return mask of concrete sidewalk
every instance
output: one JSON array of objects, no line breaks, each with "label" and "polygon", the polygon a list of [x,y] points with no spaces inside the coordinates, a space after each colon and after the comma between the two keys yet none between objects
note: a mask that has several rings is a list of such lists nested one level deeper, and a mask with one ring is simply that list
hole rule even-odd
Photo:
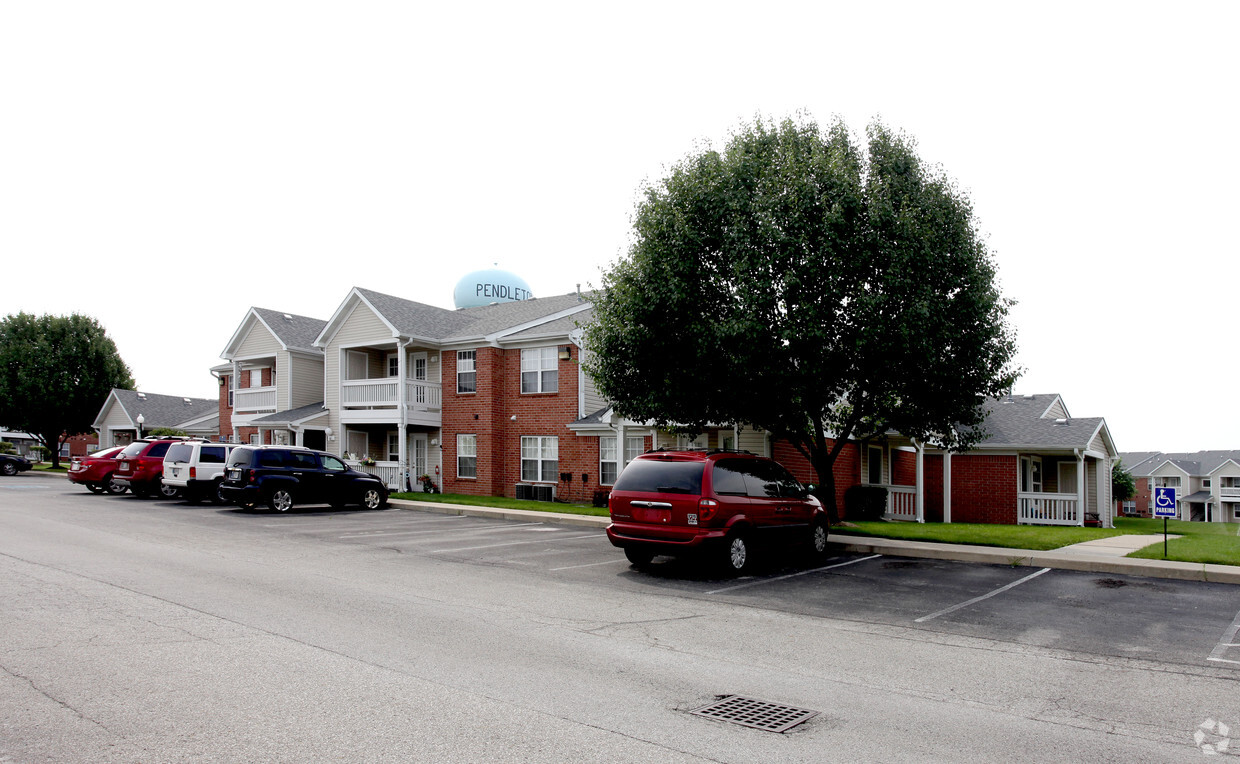
[{"label": "concrete sidewalk", "polygon": [[[1205,564],[1130,558],[1121,555],[1162,541],[1162,535],[1136,535],[1118,536],[1045,551],[875,538],[832,533],[831,540],[834,547],[847,552],[1044,568],[1051,568],[1160,578],[1240,584],[1240,566]],[[579,515],[393,499],[390,505],[403,509],[414,509],[449,514],[524,520],[604,529],[610,522],[608,517]]]}]

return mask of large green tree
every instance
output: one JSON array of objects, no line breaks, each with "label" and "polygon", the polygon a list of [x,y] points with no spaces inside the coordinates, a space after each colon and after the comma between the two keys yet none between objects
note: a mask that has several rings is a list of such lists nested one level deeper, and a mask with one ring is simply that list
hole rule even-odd
[{"label": "large green tree", "polygon": [[876,122],[868,128],[868,150],[863,151],[842,121],[824,129],[805,119],[774,124],[759,120],[736,130],[723,151],[706,150],[681,160],[661,182],[648,187],[635,212],[633,247],[605,276],[586,335],[587,369],[600,392],[626,417],[695,432],[714,422],[756,425],[793,444],[816,469],[824,499],[836,510],[833,466],[848,439],[869,440],[894,430],[929,444],[954,449],[966,448],[983,436],[983,400],[1009,390],[1016,378],[1014,334],[1006,321],[1011,303],[997,290],[995,268],[976,225],[969,200],[940,171],[921,162],[912,140]]},{"label": "large green tree", "polygon": [[88,432],[111,388],[134,389],[130,370],[121,358],[114,342],[94,318],[78,314],[60,316],[19,313],[0,320],[0,424],[10,429],[28,432],[51,450],[54,467],[58,467],[60,446],[68,436]]}]

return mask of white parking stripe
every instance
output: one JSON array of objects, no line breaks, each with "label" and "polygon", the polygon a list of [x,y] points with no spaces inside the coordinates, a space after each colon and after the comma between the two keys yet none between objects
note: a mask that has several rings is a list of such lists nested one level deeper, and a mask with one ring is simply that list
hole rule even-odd
[{"label": "white parking stripe", "polygon": [[587,538],[606,539],[605,534],[599,533],[567,537],[552,537],[530,541],[510,542],[488,545],[449,549],[433,550],[426,552],[429,554],[449,553],[510,546],[534,544],[541,544]]},{"label": "white parking stripe", "polygon": [[1240,613],[1237,613],[1236,617],[1213,650],[1207,660],[1217,662],[1235,664],[1240,665],[1240,660],[1229,659],[1222,657],[1226,652],[1230,648],[1240,647],[1236,642],[1237,634],[1240,630]]},{"label": "white parking stripe", "polygon": [[766,579],[755,580],[725,588],[706,592],[705,594],[710,595],[736,590],[760,584],[763,584],[799,576],[846,566],[869,560],[875,559],[883,555],[876,554],[866,557],[804,571]]},{"label": "white parking stripe", "polygon": [[393,531],[378,531],[343,535],[336,537],[341,539],[350,538],[364,538],[414,534],[425,535],[443,533],[466,533],[473,534],[501,532],[509,529],[544,525],[539,521],[538,523],[523,523],[484,528],[472,529],[413,530]]},{"label": "white parking stripe", "polygon": [[613,565],[619,563],[629,564],[629,561],[625,558],[620,558],[601,562],[561,567],[549,569],[551,572],[582,568],[606,565]]},{"label": "white parking stripe", "polygon": [[1052,569],[1044,568],[1036,572],[983,595],[917,619],[913,622],[921,623],[956,611],[999,594],[1037,577]]}]

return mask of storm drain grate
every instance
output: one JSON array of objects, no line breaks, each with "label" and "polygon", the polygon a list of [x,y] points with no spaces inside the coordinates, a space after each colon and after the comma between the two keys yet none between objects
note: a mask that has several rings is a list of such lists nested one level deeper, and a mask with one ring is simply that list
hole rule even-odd
[{"label": "storm drain grate", "polygon": [[767,731],[783,732],[816,716],[819,712],[767,702],[731,694],[715,702],[689,712],[690,713]]}]

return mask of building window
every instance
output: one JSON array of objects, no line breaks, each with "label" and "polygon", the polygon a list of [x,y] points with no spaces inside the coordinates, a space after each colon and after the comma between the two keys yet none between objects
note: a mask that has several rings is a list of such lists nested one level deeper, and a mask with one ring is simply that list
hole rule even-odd
[{"label": "building window", "polygon": [[457,434],[457,478],[477,479],[476,468],[477,463],[476,448],[476,434]]},{"label": "building window", "polygon": [[549,393],[558,391],[558,364],[556,347],[545,347],[543,348],[525,349],[521,351],[521,393]]},{"label": "building window", "polygon": [[389,354],[387,357],[387,377],[395,377],[399,376],[399,358],[398,354]]},{"label": "building window", "polygon": [[234,394],[233,377],[229,375],[224,378],[227,384],[227,403],[229,408],[234,407]]},{"label": "building window", "polygon": [[631,461],[644,452],[644,437],[625,437],[625,449],[624,460],[626,464]]},{"label": "building window", "polygon": [[399,434],[394,432],[388,434],[388,441],[387,445],[388,451],[387,460],[393,462],[399,462]]},{"label": "building window", "polygon": [[874,448],[872,447],[867,450],[867,482],[871,485],[883,485],[883,452],[881,448]]},{"label": "building window", "polygon": [[1233,519],[1240,520],[1240,505],[1233,505]]},{"label": "building window", "polygon": [[1203,489],[1211,487],[1211,478],[1202,478],[1202,487]]},{"label": "building window", "polygon": [[1136,502],[1131,500],[1128,501],[1123,501],[1122,506],[1122,511],[1124,515],[1136,515]]},{"label": "building window", "polygon": [[599,439],[599,457],[600,461],[599,472],[600,485],[613,485],[618,473],[616,437],[612,436],[606,436]]},{"label": "building window", "polygon": [[558,441],[557,437],[526,436],[521,438],[521,480],[529,482],[558,482]]},{"label": "building window", "polygon": [[260,435],[256,433],[249,435],[250,445],[261,445]]},{"label": "building window", "polygon": [[476,351],[457,351],[457,393],[476,393]]},{"label": "building window", "polygon": [[1181,478],[1178,476],[1172,476],[1168,477],[1157,477],[1153,478],[1153,487],[1173,487],[1178,488],[1181,484]]}]

